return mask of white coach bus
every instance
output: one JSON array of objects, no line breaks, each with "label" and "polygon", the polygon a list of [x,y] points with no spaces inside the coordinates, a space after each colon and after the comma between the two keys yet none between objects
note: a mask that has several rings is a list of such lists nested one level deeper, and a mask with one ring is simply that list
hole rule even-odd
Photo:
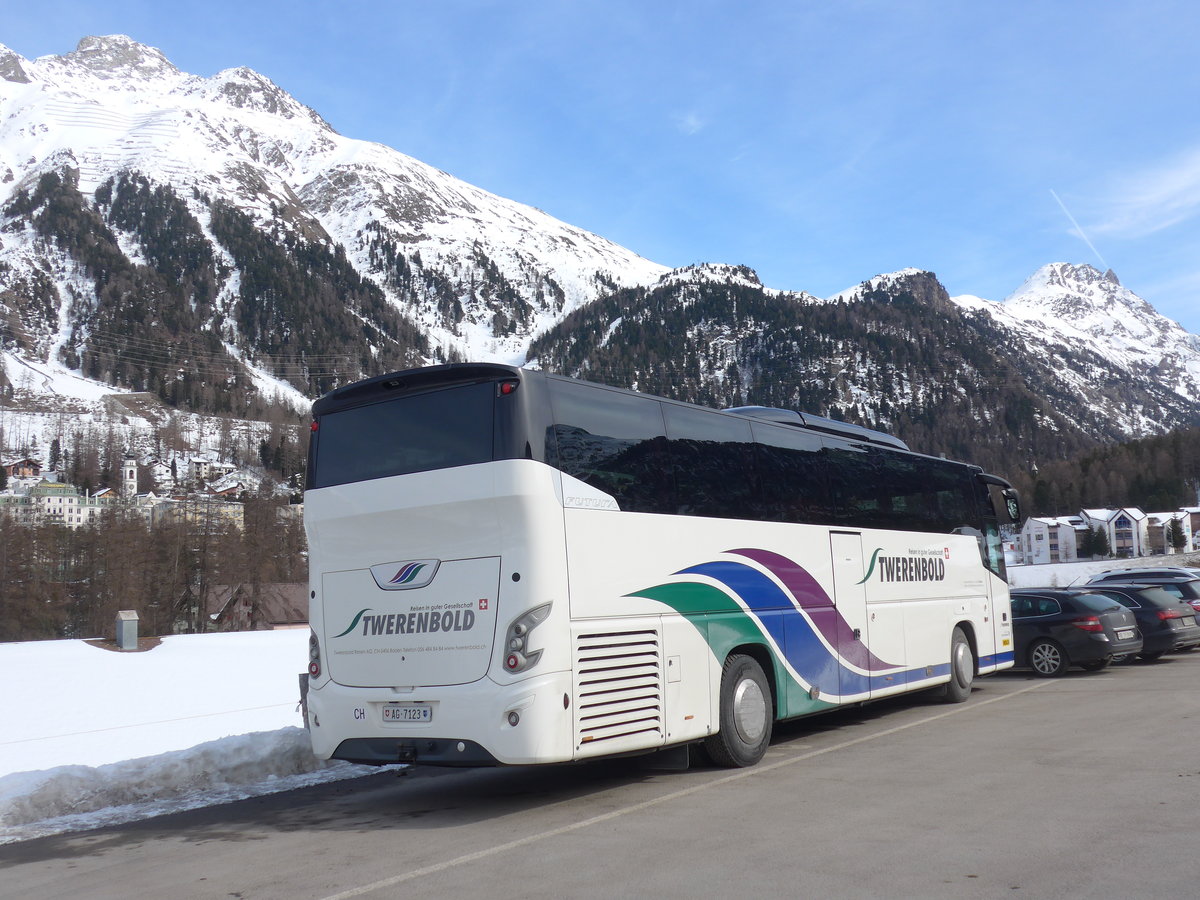
[{"label": "white coach bus", "polygon": [[314,404],[305,511],[310,553],[311,635],[305,714],[316,755],[358,762],[475,766],[551,763],[677,748],[701,742],[718,765],[749,766],[762,759],[774,722],[908,691],[938,688],[950,702],[966,700],[975,677],[1013,665],[1011,622],[999,527],[1019,517],[1010,484],[973,466],[917,454],[890,435],[795,412],[757,408],[720,411],[529,370],[490,364],[457,364],[410,370],[365,380],[331,392]]}]

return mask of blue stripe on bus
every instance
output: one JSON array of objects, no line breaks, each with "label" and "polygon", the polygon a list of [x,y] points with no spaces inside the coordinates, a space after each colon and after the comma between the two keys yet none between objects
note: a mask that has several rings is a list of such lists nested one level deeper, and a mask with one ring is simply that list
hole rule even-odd
[{"label": "blue stripe on bus", "polygon": [[839,696],[859,694],[905,683],[909,680],[907,671],[893,669],[885,674],[868,675],[847,667],[835,653],[821,640],[808,618],[799,611],[788,596],[764,574],[742,563],[717,561],[691,567],[676,574],[697,574],[707,576],[724,584],[747,604],[753,617],[781,649],[788,664],[806,684],[819,688],[822,694]]}]

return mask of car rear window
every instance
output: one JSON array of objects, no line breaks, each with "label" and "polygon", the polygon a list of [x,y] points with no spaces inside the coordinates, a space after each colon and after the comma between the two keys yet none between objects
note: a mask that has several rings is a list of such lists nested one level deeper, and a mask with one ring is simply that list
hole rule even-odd
[{"label": "car rear window", "polygon": [[1139,596],[1150,602],[1170,606],[1178,606],[1183,602],[1181,592],[1174,591],[1175,585],[1161,585],[1139,591]]},{"label": "car rear window", "polygon": [[1097,594],[1088,593],[1074,596],[1075,602],[1081,607],[1096,612],[1104,612],[1121,608],[1120,604],[1110,597]]}]

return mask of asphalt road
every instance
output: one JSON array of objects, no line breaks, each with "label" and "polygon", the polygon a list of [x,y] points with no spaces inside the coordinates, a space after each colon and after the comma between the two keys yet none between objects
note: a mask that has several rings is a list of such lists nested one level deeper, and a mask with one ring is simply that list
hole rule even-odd
[{"label": "asphalt road", "polygon": [[782,725],[765,760],[753,769],[655,772],[629,760],[534,769],[422,770],[401,778],[386,774],[84,833],[0,846],[0,897],[27,900],[110,898],[519,898],[710,897],[1025,898],[1192,897],[1200,895],[1194,839],[1200,814],[1200,653],[1046,681],[1018,672],[981,679],[966,704],[942,705],[917,695]]}]

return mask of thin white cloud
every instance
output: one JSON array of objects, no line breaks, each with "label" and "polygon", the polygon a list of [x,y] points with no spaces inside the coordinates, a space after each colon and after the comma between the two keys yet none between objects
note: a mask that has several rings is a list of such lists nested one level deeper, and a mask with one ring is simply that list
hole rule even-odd
[{"label": "thin white cloud", "polygon": [[1074,234],[1082,239],[1092,251],[1106,269],[1109,268],[1108,264],[1092,242],[1056,192],[1052,188],[1050,192],[1072,225]]},{"label": "thin white cloud", "polygon": [[1094,234],[1110,234],[1122,237],[1141,237],[1161,231],[1200,214],[1200,148],[1193,148],[1176,157],[1122,179],[1108,198],[1101,201],[1095,224],[1089,226]]},{"label": "thin white cloud", "polygon": [[688,136],[694,135],[705,128],[708,122],[695,112],[686,112],[688,113],[677,114],[673,117],[677,129],[682,133]]}]

